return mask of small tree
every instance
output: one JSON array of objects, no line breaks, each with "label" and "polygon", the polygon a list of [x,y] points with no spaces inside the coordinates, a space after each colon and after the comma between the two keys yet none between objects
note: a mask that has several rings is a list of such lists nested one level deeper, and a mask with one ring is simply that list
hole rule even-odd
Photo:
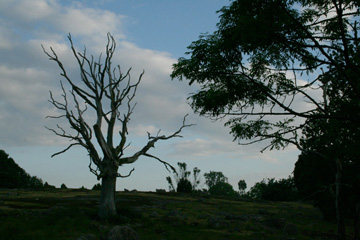
[{"label": "small tree", "polygon": [[244,195],[245,193],[246,187],[247,189],[247,185],[245,181],[246,180],[239,180],[238,185],[238,187],[240,195]]},{"label": "small tree", "polygon": [[169,185],[169,191],[171,192],[175,192],[175,187],[173,183],[172,179],[169,175],[167,178],[166,176],[166,179]]},{"label": "small tree", "polygon": [[201,181],[201,178],[200,174],[201,170],[196,167],[193,170],[193,185],[192,183],[193,191],[195,191],[196,190]]},{"label": "small tree", "polygon": [[[135,106],[133,102],[144,71],[134,83],[130,79],[130,69],[123,74],[119,65],[113,68],[112,62],[116,46],[113,36],[108,33],[105,58],[100,55],[97,61],[92,55],[89,59],[86,53],[86,49],[81,53],[76,51],[71,36],[68,36],[73,54],[79,66],[80,74],[80,80],[72,80],[55,51],[50,47],[50,53],[43,48],[44,52],[51,60],[56,62],[61,71],[61,75],[70,88],[68,92],[61,81],[62,101],[56,100],[50,91],[50,101],[55,108],[63,113],[58,116],[47,116],[56,119],[63,118],[68,121],[70,131],[58,125],[56,129],[47,128],[57,135],[70,140],[71,144],[63,150],[52,155],[52,157],[65,152],[74,146],[80,145],[87,150],[90,160],[89,169],[102,183],[99,210],[99,217],[106,218],[116,215],[115,197],[116,181],[117,177],[129,177],[134,170],[125,176],[118,173],[118,168],[125,164],[132,164],[142,156],[156,159],[168,167],[174,169],[170,164],[148,153],[151,148],[155,147],[155,143],[160,140],[168,140],[175,137],[181,137],[179,134],[183,128],[190,126],[185,123],[185,116],[181,127],[171,135],[159,135],[153,136],[148,133],[148,143],[141,149],[131,156],[125,156],[125,150],[129,145],[127,143],[128,125]],[[115,128],[119,133],[119,141],[115,143]],[[89,115],[96,118],[92,124]],[[120,123],[119,131],[115,127]]]},{"label": "small tree", "polygon": [[[200,182],[200,178],[199,174],[201,170],[196,167],[193,170],[193,184],[189,179],[191,175],[191,171],[187,171],[187,164],[184,162],[179,162],[177,163],[179,170],[174,172],[174,177],[176,184],[176,191],[179,192],[185,192],[189,193],[196,189],[196,188]],[[169,185],[169,191],[174,192],[175,192],[175,187],[171,177],[169,175],[166,179]]]},{"label": "small tree", "polygon": [[178,183],[177,186],[177,192],[187,193],[191,193],[193,188],[192,184],[191,183],[188,179],[182,178],[181,178]]},{"label": "small tree", "polygon": [[66,185],[64,184],[65,183],[61,184],[60,188],[63,189],[68,189]]},{"label": "small tree", "polygon": [[232,185],[227,182],[223,182],[222,181],[218,182],[210,188],[209,189],[209,193],[212,195],[229,197],[233,197],[238,196],[238,193],[234,190]]},{"label": "small tree", "polygon": [[294,179],[291,175],[286,179],[275,180],[275,178],[268,179],[264,179],[260,182],[258,182],[250,189],[249,194],[250,198],[258,199],[274,201],[294,201],[299,200],[298,191],[295,185]]},{"label": "small tree", "polygon": [[215,185],[220,182],[224,182],[226,183],[228,182],[228,178],[224,176],[225,175],[221,172],[210,171],[209,173],[205,173],[204,175],[205,179],[205,184],[208,185],[209,189]]}]

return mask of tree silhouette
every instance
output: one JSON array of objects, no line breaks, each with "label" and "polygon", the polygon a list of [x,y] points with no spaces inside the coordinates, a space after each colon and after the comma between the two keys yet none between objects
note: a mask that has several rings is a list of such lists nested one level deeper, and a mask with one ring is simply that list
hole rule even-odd
[{"label": "tree silhouette", "polygon": [[[172,78],[185,79],[191,84],[196,83],[200,84],[200,90],[191,95],[191,104],[194,110],[201,115],[216,119],[226,119],[225,125],[230,127],[234,139],[245,145],[262,141],[266,144],[262,151],[266,149],[282,149],[293,143],[302,151],[309,151],[301,145],[303,127],[319,120],[324,121],[324,125],[342,125],[344,131],[327,132],[326,137],[342,134],[351,135],[352,141],[356,142],[360,133],[360,74],[359,1],[327,0],[267,0],[236,0],[221,9],[218,30],[211,34],[203,34],[188,47],[190,58],[180,58],[173,68]],[[342,164],[340,158],[327,158],[336,163],[336,204],[340,206],[342,179]],[[345,233],[341,211],[338,207],[338,234],[340,239],[345,239]],[[352,152],[359,152],[359,148],[352,148]],[[354,156],[351,161],[360,161]],[[345,144],[337,148],[346,148]],[[360,197],[357,208],[360,209]]]},{"label": "tree silhouette", "polygon": [[[191,126],[185,123],[186,115],[184,118],[181,127],[172,134],[167,136],[158,134],[154,137],[148,132],[148,142],[144,147],[131,156],[125,156],[125,149],[131,144],[127,144],[128,124],[136,104],[133,101],[144,73],[143,71],[135,82],[131,81],[130,74],[130,69],[124,73],[119,66],[113,67],[112,62],[116,46],[116,42],[111,34],[107,34],[107,41],[105,57],[99,56],[98,61],[94,56],[88,57],[85,50],[81,53],[76,51],[70,33],[68,37],[72,52],[79,66],[80,72],[80,80],[71,78],[55,51],[50,46],[50,53],[43,48],[49,59],[56,62],[61,71],[61,75],[69,87],[68,91],[61,80],[62,101],[56,100],[52,92],[50,92],[50,103],[63,114],[56,116],[47,116],[54,119],[66,118],[70,131],[59,125],[55,128],[47,128],[57,136],[68,139],[72,142],[67,148],[52,155],[52,157],[65,152],[74,146],[81,146],[87,150],[90,160],[89,169],[101,181],[101,192],[99,210],[99,217],[106,218],[116,215],[115,197],[116,181],[117,177],[129,177],[134,170],[125,176],[117,172],[119,167],[125,164],[132,164],[142,156],[153,158],[174,170],[172,166],[159,158],[148,153],[151,148],[155,147],[155,143],[160,140],[168,140],[175,137],[181,137],[180,133],[183,128]],[[118,131],[120,140],[115,142],[116,131]],[[90,120],[95,117],[93,124]],[[115,127],[120,124],[119,130]],[[72,104],[76,107],[71,108]]]}]

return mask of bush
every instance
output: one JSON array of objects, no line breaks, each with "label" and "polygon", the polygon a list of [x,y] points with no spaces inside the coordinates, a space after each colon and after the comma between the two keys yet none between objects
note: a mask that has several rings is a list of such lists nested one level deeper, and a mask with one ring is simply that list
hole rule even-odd
[{"label": "bush", "polygon": [[209,188],[209,191],[210,195],[223,196],[229,197],[233,197],[238,196],[238,193],[234,190],[232,185],[226,182],[219,182]]},{"label": "bush", "polygon": [[191,193],[193,188],[191,182],[187,179],[183,178],[181,179],[180,179],[177,185],[177,192],[186,193]]},{"label": "bush", "polygon": [[179,168],[178,172],[176,171],[175,170],[173,179],[174,178],[176,184],[176,188],[175,190],[175,185],[171,177],[170,176],[166,177],[166,179],[169,185],[169,192],[176,192],[174,191],[185,193],[189,193],[197,191],[197,188],[201,181],[200,174],[201,170],[196,167],[193,170],[193,183],[190,182],[191,171],[187,171],[187,164],[185,163],[178,162],[177,164]]},{"label": "bush", "polygon": [[224,182],[226,183],[228,182],[228,178],[224,176],[225,175],[221,172],[210,171],[209,173],[205,173],[204,175],[205,179],[205,184],[208,185],[209,189],[213,187],[215,185],[220,182]]},{"label": "bush", "polygon": [[245,181],[246,180],[239,180],[238,185],[238,187],[240,195],[245,195],[245,191],[247,187],[247,185]]},{"label": "bush", "polygon": [[[336,220],[335,197],[333,193],[335,190],[335,176],[332,169],[336,167],[331,165],[332,162],[329,160],[321,158],[315,153],[302,153],[299,157],[295,165],[294,174],[294,178],[296,186],[299,190],[299,194],[303,200],[312,202],[314,206],[319,208],[325,220],[331,221]],[[346,195],[345,199],[350,199],[350,197]],[[349,206],[350,204],[348,201],[345,205]]]},{"label": "bush", "polygon": [[60,188],[63,189],[68,189],[66,185],[64,184],[65,183],[61,184]]},{"label": "bush", "polygon": [[56,187],[47,183],[48,182],[45,182],[44,187],[46,189],[56,189]]},{"label": "bush", "polygon": [[261,182],[256,183],[250,190],[248,194],[251,198],[258,199],[274,201],[294,201],[299,200],[298,190],[295,185],[294,178],[290,176],[286,179],[275,180],[274,178],[265,180],[264,178]]},{"label": "bush", "polygon": [[92,188],[92,190],[101,190],[101,185],[102,184],[99,183],[95,184]]}]

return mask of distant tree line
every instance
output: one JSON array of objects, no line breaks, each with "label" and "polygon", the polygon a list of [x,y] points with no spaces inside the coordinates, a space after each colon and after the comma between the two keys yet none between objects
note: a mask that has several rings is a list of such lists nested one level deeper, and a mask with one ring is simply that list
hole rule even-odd
[{"label": "distant tree line", "polygon": [[10,188],[8,189],[17,188],[29,188],[34,189],[55,188],[54,186],[50,185],[46,182],[44,183],[42,179],[35,176],[32,176],[19,166],[4,150],[0,150],[0,188]]},{"label": "distant tree line", "polygon": [[247,185],[245,180],[239,180],[238,185],[239,191],[234,190],[233,186],[228,182],[228,178],[221,172],[213,171],[204,174],[205,184],[209,188],[205,189],[197,189],[201,182],[201,178],[200,174],[201,170],[196,167],[193,170],[193,174],[187,170],[187,164],[185,163],[178,162],[178,170],[174,174],[172,179],[169,175],[166,179],[169,185],[169,192],[192,193],[205,193],[216,196],[233,197],[239,197],[253,199],[276,201],[296,201],[300,199],[299,193],[295,184],[294,177],[290,176],[286,179],[275,180],[275,178],[268,179],[264,179],[260,182],[256,183],[247,193],[246,191]]},{"label": "distant tree line", "polygon": [[[316,154],[309,154],[302,153],[299,158],[295,166],[294,175],[283,179],[268,178],[256,183],[249,191],[246,191],[247,185],[245,180],[239,180],[238,185],[238,191],[234,190],[233,186],[228,182],[228,178],[221,172],[217,171],[212,171],[203,174],[204,180],[204,184],[208,187],[200,189],[202,178],[200,174],[201,170],[195,166],[191,172],[188,168],[186,163],[177,162],[178,170],[174,172],[173,177],[168,176],[166,179],[169,185],[169,192],[190,193],[203,193],[215,196],[230,197],[237,197],[250,199],[274,201],[306,201],[311,203],[322,212],[324,219],[331,221],[336,220],[336,209],[334,204],[335,196],[335,178],[333,172],[335,166],[324,165],[321,158]],[[55,187],[45,182],[40,178],[29,174],[23,169],[4,151],[0,149],[0,188],[9,188],[54,189]],[[356,200],[353,196],[355,191],[353,181],[357,180],[351,177],[355,175],[350,166],[342,170],[348,172],[343,181],[348,183],[344,188],[344,197],[343,201],[346,206],[345,216],[348,218],[355,218],[353,211],[350,211],[356,206]],[[98,183],[93,186],[92,190],[101,190],[101,184]],[[62,184],[60,189],[67,189],[66,185]]]},{"label": "distant tree line", "polygon": [[[336,207],[334,203],[336,196],[336,180],[334,175],[335,167],[323,163],[324,159],[319,158],[318,154],[314,153],[302,153],[299,157],[295,165],[294,174],[286,178],[280,179],[270,178],[264,179],[257,183],[246,192],[247,185],[245,180],[239,180],[238,185],[238,191],[234,190],[233,186],[228,183],[228,179],[222,172],[212,171],[203,174],[207,188],[199,189],[200,184],[202,179],[200,174],[201,170],[195,166],[192,172],[188,170],[186,163],[178,163],[178,170],[174,173],[173,177],[168,176],[166,179],[169,185],[169,192],[190,193],[204,193],[215,196],[232,197],[237,197],[249,199],[272,201],[299,201],[308,202],[312,204],[320,210],[325,220],[332,221],[336,220]],[[343,192],[344,196],[343,201],[345,205],[345,217],[351,219],[355,218],[355,213],[351,210],[355,208],[356,202],[354,195],[356,192],[354,181],[356,181],[354,169],[350,165],[342,170],[347,173],[342,180],[347,183],[344,187]]]}]

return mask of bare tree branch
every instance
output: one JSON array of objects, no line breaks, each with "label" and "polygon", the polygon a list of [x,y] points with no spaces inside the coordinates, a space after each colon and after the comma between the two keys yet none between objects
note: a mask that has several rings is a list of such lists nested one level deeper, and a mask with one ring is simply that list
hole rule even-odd
[{"label": "bare tree branch", "polygon": [[[68,39],[70,43],[70,49],[78,64],[80,73],[80,83],[76,80],[70,78],[63,64],[51,46],[49,52],[42,46],[44,53],[48,56],[50,60],[56,62],[60,69],[60,74],[65,80],[70,89],[66,90],[65,85],[60,80],[62,101],[56,100],[51,90],[49,102],[62,113],[56,116],[47,116],[47,118],[56,119],[66,119],[70,130],[64,128],[59,125],[55,128],[45,127],[57,136],[68,139],[73,142],[63,150],[52,155],[51,157],[64,153],[74,146],[79,145],[85,148],[89,155],[90,162],[88,168],[99,180],[105,176],[126,177],[130,176],[135,169],[131,170],[128,175],[123,176],[117,172],[118,167],[124,164],[133,163],[142,155],[156,159],[165,165],[166,168],[174,169],[171,165],[152,155],[147,153],[149,149],[153,147],[158,140],[167,140],[176,137],[182,137],[180,134],[183,128],[191,126],[193,124],[185,124],[187,114],[183,120],[182,126],[175,132],[169,136],[159,135],[160,132],[155,136],[148,135],[148,143],[139,151],[132,156],[123,158],[124,151],[131,143],[127,143],[128,127],[128,123],[136,105],[134,102],[138,87],[141,81],[145,71],[141,73],[136,81],[132,81],[130,73],[131,68],[123,73],[120,66],[112,67],[112,59],[116,46],[115,40],[112,35],[108,34],[105,56],[100,55],[96,60],[93,56],[87,57],[86,47],[81,54],[76,50],[70,33]],[[120,140],[114,147],[114,133],[115,127],[119,123],[122,125],[119,132]],[[87,117],[95,112],[95,119],[92,124]],[[101,150],[101,158],[99,152],[99,146]]]},{"label": "bare tree branch", "polygon": [[[168,136],[163,135],[161,136],[151,136],[149,133],[148,136],[149,140],[147,144],[141,150],[137,152],[133,155],[129,157],[122,158],[118,161],[120,165],[124,164],[128,164],[133,163],[138,160],[139,157],[146,154],[150,155],[146,152],[151,148],[153,148],[155,147],[155,143],[159,140],[167,140],[176,137],[182,137],[182,136],[178,134],[183,130],[183,128],[192,126],[195,124],[186,124],[185,122],[188,115],[188,114],[184,116],[184,117],[182,125],[177,131],[172,134]],[[150,156],[147,157],[151,157],[155,158],[156,157]],[[165,163],[164,162],[158,159],[160,161],[163,163]],[[159,134],[160,130],[158,133]]]}]

